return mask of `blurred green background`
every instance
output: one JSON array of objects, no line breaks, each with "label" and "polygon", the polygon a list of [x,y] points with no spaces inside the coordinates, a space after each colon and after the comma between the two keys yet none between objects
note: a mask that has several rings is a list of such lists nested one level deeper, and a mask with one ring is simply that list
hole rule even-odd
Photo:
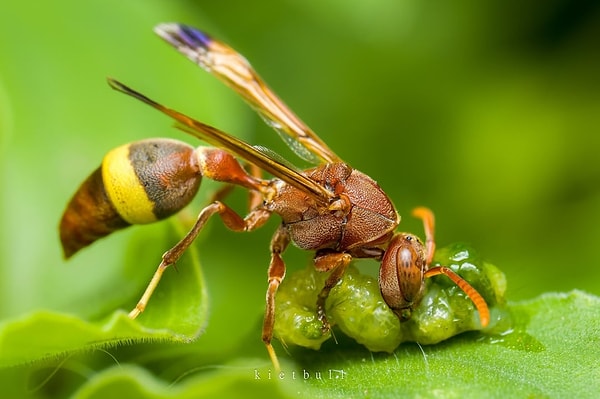
[{"label": "blurred green background", "polygon": [[[44,3],[5,2],[0,7],[0,171],[4,185],[0,199],[1,250],[0,279],[0,318],[14,317],[42,307],[88,315],[98,311],[98,300],[105,312],[134,303],[124,301],[121,289],[127,285],[120,270],[120,260],[134,238],[154,234],[165,226],[137,227],[96,244],[67,263],[62,260],[57,231],[58,220],[69,197],[109,150],[126,142],[159,135],[195,142],[171,127],[168,119],[108,89],[104,78],[111,75],[163,103],[255,143],[265,145],[296,161],[281,141],[231,91],[161,42],[151,31],[158,22],[177,21],[200,27],[241,51],[277,93],[347,162],[376,179],[391,197],[403,218],[401,229],[421,234],[423,227],[409,216],[411,208],[425,204],[436,212],[438,245],[466,240],[507,274],[510,300],[532,298],[543,292],[581,289],[600,296],[600,274],[596,247],[600,236],[600,56],[600,7],[597,2],[556,0],[516,2],[318,1],[87,1],[62,0]],[[214,221],[198,244],[211,302],[208,336],[232,327],[255,331],[262,315],[268,258],[268,243],[278,221],[271,221],[267,227],[248,235],[233,234]],[[303,267],[311,256],[292,247],[285,256],[291,270]],[[193,215],[214,186],[208,184],[189,214]],[[239,192],[231,201],[243,213],[244,195]],[[377,271],[376,263],[364,263],[365,270]]]}]

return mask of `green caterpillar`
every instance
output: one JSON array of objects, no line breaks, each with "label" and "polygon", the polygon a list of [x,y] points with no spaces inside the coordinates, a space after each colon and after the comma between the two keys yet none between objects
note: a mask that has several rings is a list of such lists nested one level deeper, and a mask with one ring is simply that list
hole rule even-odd
[{"label": "green caterpillar", "polygon": [[[325,306],[330,322],[345,334],[374,352],[393,352],[402,342],[417,342],[423,344],[434,344],[466,331],[482,330],[473,301],[456,285],[444,276],[437,276],[427,279],[424,296],[408,321],[401,322],[384,301],[379,290],[379,284],[375,278],[362,274],[356,267],[350,266],[342,279],[332,290]],[[316,311],[316,298],[327,277],[327,273],[320,273],[311,265],[305,269],[295,272],[282,283],[277,294],[274,336],[287,345],[296,345],[318,350],[323,342],[331,338],[331,332],[323,333]],[[432,266],[441,265],[447,266],[466,280],[481,294],[488,304],[491,314],[490,324],[482,331],[490,334],[504,331],[510,326],[510,316],[505,302],[506,280],[504,273],[490,263],[483,261],[469,245],[460,243],[437,249]]]}]

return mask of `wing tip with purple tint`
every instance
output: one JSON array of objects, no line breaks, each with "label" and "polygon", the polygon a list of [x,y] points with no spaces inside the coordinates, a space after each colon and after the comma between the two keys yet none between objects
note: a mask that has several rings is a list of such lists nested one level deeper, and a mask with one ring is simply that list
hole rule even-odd
[{"label": "wing tip with purple tint", "polygon": [[155,33],[172,45],[176,47],[181,47],[183,46],[193,48],[201,47],[205,48],[209,47],[213,39],[207,34],[192,27],[177,23],[163,23],[158,25],[154,29]]}]

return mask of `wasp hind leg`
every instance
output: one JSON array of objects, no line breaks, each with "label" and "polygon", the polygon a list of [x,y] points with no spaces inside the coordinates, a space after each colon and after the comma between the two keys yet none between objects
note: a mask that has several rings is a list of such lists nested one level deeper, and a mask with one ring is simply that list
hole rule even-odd
[{"label": "wasp hind leg", "polygon": [[155,290],[166,268],[176,263],[183,254],[190,246],[198,235],[210,217],[215,214],[219,215],[226,226],[231,230],[240,232],[251,230],[264,223],[269,215],[261,209],[250,212],[246,218],[243,218],[226,205],[219,201],[216,201],[203,208],[199,215],[191,230],[173,247],[162,255],[162,260],[140,300],[135,307],[129,314],[130,318],[134,319],[144,311],[150,298]]}]

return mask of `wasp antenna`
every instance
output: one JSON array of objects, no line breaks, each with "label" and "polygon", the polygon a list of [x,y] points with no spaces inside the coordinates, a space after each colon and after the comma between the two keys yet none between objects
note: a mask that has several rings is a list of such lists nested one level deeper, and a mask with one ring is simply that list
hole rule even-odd
[{"label": "wasp antenna", "polygon": [[430,269],[426,271],[424,276],[427,278],[442,274],[450,278],[471,300],[473,302],[479,313],[481,326],[485,328],[488,326],[490,319],[490,315],[489,308],[485,300],[478,291],[465,280],[449,268],[443,266],[439,266]]},{"label": "wasp antenna", "polygon": [[432,263],[435,252],[436,245],[435,243],[434,236],[435,220],[433,212],[429,209],[425,207],[417,207],[412,211],[412,215],[417,218],[421,219],[423,222],[426,239],[426,264],[429,265]]}]

